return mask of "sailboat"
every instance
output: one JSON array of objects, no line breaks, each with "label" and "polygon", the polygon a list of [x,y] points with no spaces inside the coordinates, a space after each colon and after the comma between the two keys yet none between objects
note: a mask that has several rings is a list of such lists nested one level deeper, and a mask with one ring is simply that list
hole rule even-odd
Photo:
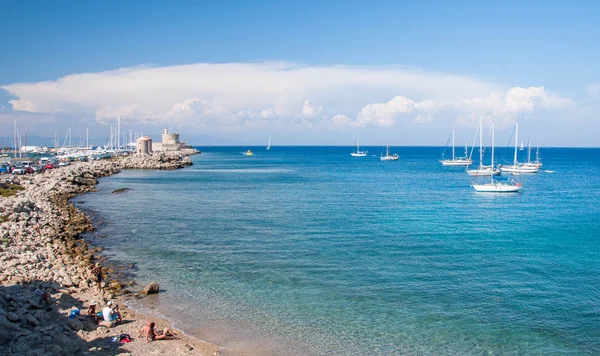
[{"label": "sailboat", "polygon": [[386,150],[386,155],[384,156],[380,156],[380,160],[383,161],[395,161],[399,159],[399,155],[395,153],[390,154],[389,149],[389,145],[387,145]]},{"label": "sailboat", "polygon": [[534,166],[530,166],[518,163],[517,159],[518,145],[517,146],[518,138],[518,123],[516,123],[515,128],[515,139],[514,158],[513,165],[507,166],[502,166],[501,169],[502,172],[512,173],[523,174],[523,173],[528,174],[538,173],[538,168]]},{"label": "sailboat", "polygon": [[359,135],[357,135],[356,146],[356,152],[351,152],[351,156],[356,157],[363,157],[367,156],[367,151],[360,151],[359,140]]},{"label": "sailboat", "polygon": [[[468,158],[467,151],[467,145],[465,145],[465,156],[463,157],[455,157],[455,149],[454,130],[452,130],[452,135],[451,133],[452,141],[452,159],[450,160],[443,159],[439,162],[441,162],[443,166],[468,166],[472,163],[472,159]],[[444,158],[443,156],[442,154],[442,158]]]},{"label": "sailboat", "polygon": [[523,141],[521,141],[520,150],[523,151],[524,149]]},{"label": "sailboat", "polygon": [[[521,183],[504,183],[500,181],[505,180],[507,178],[499,177],[495,177],[494,175],[490,175],[491,181],[488,183],[479,184],[473,183],[472,186],[477,192],[496,193],[517,193],[523,190],[523,187]],[[491,169],[494,170],[494,129],[495,121],[492,121],[492,139],[491,154],[492,160]]]},{"label": "sailboat", "polygon": [[527,162],[523,164],[524,166],[529,167],[541,168],[542,166],[539,155],[539,145],[537,146],[536,153],[536,159],[533,163],[531,160],[531,135],[529,139],[528,150],[528,158]]},{"label": "sailboat", "polygon": [[268,147],[267,145],[266,150],[270,150],[271,148],[271,138],[269,135],[268,143]]},{"label": "sailboat", "polygon": [[483,166],[483,150],[482,127],[483,129],[482,122],[483,121],[481,118],[479,129],[479,164],[478,168],[469,170],[466,171],[469,176],[481,176],[500,175],[501,171],[498,169],[493,170],[493,163],[489,166]]}]

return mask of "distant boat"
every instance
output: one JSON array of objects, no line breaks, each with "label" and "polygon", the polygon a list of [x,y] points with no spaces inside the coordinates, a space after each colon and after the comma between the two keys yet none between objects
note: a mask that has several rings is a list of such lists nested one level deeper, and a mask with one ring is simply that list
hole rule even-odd
[{"label": "distant boat", "polygon": [[518,144],[517,146],[518,138],[518,122],[515,125],[515,137],[514,158],[513,165],[506,166],[502,166],[501,169],[502,172],[511,173],[520,173],[531,174],[538,173],[539,168],[534,165],[519,164],[517,159],[518,149]]},{"label": "distant boat", "polygon": [[556,172],[553,170],[546,170],[543,172],[550,174],[552,174]]},{"label": "distant boat", "polygon": [[359,140],[359,135],[357,135],[356,144],[356,152],[352,152],[351,155],[351,156],[356,157],[363,157],[367,156],[368,151],[360,151]]},{"label": "distant boat", "polygon": [[483,166],[483,147],[482,128],[483,130],[482,121],[484,120],[480,119],[479,134],[479,166],[475,169],[471,169],[466,171],[469,176],[480,176],[501,175],[501,170],[492,168],[493,164],[489,166]]},{"label": "distant boat", "polygon": [[449,160],[444,159],[444,154],[442,154],[442,158],[441,162],[443,166],[468,166],[472,163],[472,159],[468,158],[467,151],[467,145],[465,145],[465,157],[455,157],[454,131],[453,129],[451,135],[452,141],[452,158],[453,159]]},{"label": "distant boat", "polygon": [[[528,147],[528,158],[527,162],[523,164],[524,166],[529,167],[541,168],[542,166],[539,155],[539,145],[537,146],[536,153],[536,160],[533,162],[531,162],[531,147],[529,142]],[[531,135],[529,140],[531,141]]]},{"label": "distant boat", "polygon": [[253,154],[251,150],[249,150],[245,152],[244,155],[248,156],[252,156]]},{"label": "distant boat", "polygon": [[[517,193],[523,190],[523,187],[521,183],[505,183],[501,181],[506,180],[508,178],[498,177],[493,176],[495,175],[490,175],[491,180],[489,183],[477,184],[473,183],[472,186],[477,192],[494,193]],[[492,162],[491,169],[494,169],[494,123],[496,122],[492,121],[492,141],[491,150]]]},{"label": "distant boat", "polygon": [[524,149],[523,141],[521,141],[520,150],[523,151]]},{"label": "distant boat", "polygon": [[268,147],[267,145],[266,150],[270,150],[271,148],[271,138],[269,135],[268,143]]},{"label": "distant boat", "polygon": [[390,154],[389,149],[389,145],[387,145],[386,150],[386,155],[384,156],[380,156],[380,160],[383,161],[395,161],[399,159],[399,155],[395,153]]}]

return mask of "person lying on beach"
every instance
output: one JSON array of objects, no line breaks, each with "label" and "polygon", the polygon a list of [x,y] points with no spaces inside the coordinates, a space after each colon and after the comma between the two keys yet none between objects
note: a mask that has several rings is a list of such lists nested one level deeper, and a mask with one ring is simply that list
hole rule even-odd
[{"label": "person lying on beach", "polygon": [[107,306],[103,308],[102,312],[103,320],[107,322],[112,323],[118,321],[118,322],[122,322],[122,318],[120,313],[118,310],[118,305],[116,305],[113,309],[113,303],[112,301],[108,301]]},{"label": "person lying on beach", "polygon": [[157,331],[155,328],[155,322],[150,322],[142,328],[139,333],[138,337],[141,337],[145,335],[147,342],[157,340],[162,340],[179,339],[179,336],[168,328],[165,328],[161,331]]},{"label": "person lying on beach", "polygon": [[92,270],[91,271],[93,275],[94,273],[95,279],[96,277],[98,291],[102,291],[102,268],[100,264],[98,263],[97,262]]}]

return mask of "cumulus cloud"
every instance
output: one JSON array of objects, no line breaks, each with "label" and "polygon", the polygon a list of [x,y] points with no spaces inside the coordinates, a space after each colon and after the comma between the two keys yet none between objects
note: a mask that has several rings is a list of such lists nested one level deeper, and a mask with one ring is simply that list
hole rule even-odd
[{"label": "cumulus cloud", "polygon": [[369,104],[363,107],[358,114],[356,121],[338,119],[337,124],[343,122],[364,127],[370,125],[385,127],[391,127],[395,125],[397,120],[405,119],[409,122],[415,124],[425,124],[431,122],[436,115],[455,117],[458,123],[476,125],[481,118],[497,120],[501,125],[514,122],[526,115],[541,110],[549,110],[560,109],[575,105],[570,99],[563,98],[556,94],[547,91],[542,87],[532,87],[528,88],[514,87],[503,93],[493,92],[483,98],[476,97],[457,101],[434,101],[430,100],[416,101],[404,96],[397,96],[386,102]]},{"label": "cumulus cloud", "polygon": [[480,117],[509,122],[542,110],[554,110],[573,105],[571,101],[541,87],[511,88],[470,77],[425,71],[412,68],[337,66],[307,66],[284,62],[255,63],[197,64],[162,67],[134,67],[105,72],[69,75],[52,81],[33,83],[15,83],[1,87],[15,98],[9,101],[13,111],[42,114],[92,116],[100,123],[112,122],[117,117],[136,123],[178,124],[193,127],[231,129],[247,127],[264,127],[270,122],[287,123],[288,127],[324,125],[335,127],[392,127],[400,120],[416,125],[430,124],[442,120],[471,124],[478,122]]}]

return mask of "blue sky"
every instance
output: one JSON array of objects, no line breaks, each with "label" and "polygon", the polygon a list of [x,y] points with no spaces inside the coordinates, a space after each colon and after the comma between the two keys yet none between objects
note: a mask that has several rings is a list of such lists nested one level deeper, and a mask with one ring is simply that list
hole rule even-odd
[{"label": "blue sky", "polygon": [[[40,134],[78,124],[107,131],[111,113],[122,113],[126,125],[138,131],[154,132],[158,126],[173,126],[189,133],[191,141],[205,140],[211,143],[246,144],[261,142],[270,131],[292,144],[349,144],[359,130],[367,144],[398,130],[397,136],[382,138],[395,144],[444,144],[447,131],[454,126],[470,139],[477,117],[504,122],[508,133],[509,122],[517,121],[546,140],[545,145],[599,146],[597,117],[600,112],[600,68],[599,25],[600,5],[594,2],[504,1],[500,2],[430,1],[411,2],[385,1],[259,1],[253,2],[231,1],[150,1],[142,2],[2,1],[0,7],[0,101],[4,136],[13,131],[5,125],[17,116],[25,131]],[[272,102],[255,97],[249,85],[232,84],[224,90],[236,93],[236,99],[247,96],[235,106],[223,107],[222,103],[233,101],[228,97],[218,97],[208,83],[200,89],[186,89],[161,106],[142,105],[145,98],[131,97],[129,101],[81,99],[82,93],[57,82],[51,90],[67,93],[60,97],[43,97],[49,89],[32,87],[37,82],[58,80],[67,76],[143,66],[189,71],[190,80],[200,81],[208,75],[215,78],[216,87],[223,68],[172,67],[180,65],[249,63],[250,67],[235,73],[248,82],[261,81],[260,71],[265,69],[275,85],[263,95],[278,98]],[[338,65],[349,67],[346,77],[371,75],[364,70],[374,70],[377,75],[397,70],[389,75],[403,81],[408,76],[420,84],[420,75],[430,79],[430,87],[412,91],[412,81],[403,86],[366,79],[357,90],[342,90],[358,84],[335,77],[335,89],[317,78],[327,78]],[[322,71],[310,84],[279,70],[262,64],[275,61]],[[544,88],[545,92],[519,93],[519,103],[524,95],[531,101],[516,109],[507,104],[510,88]],[[126,80],[145,83],[173,75],[173,71],[130,74]],[[464,105],[465,101],[488,98],[491,93],[498,93],[505,102],[501,109],[495,101],[484,110],[479,104]],[[449,75],[458,79],[457,89],[442,93],[436,89]],[[157,89],[143,94],[160,100],[166,96]],[[169,83],[170,94],[189,83]],[[405,97],[411,102],[391,102],[395,97]],[[338,114],[349,119],[330,124]],[[281,92],[282,88],[296,91],[291,96]],[[19,83],[31,84],[25,89],[12,86]],[[17,108],[7,101],[21,99]],[[392,115],[381,118],[381,110]],[[387,104],[374,110],[373,104]],[[125,109],[135,105],[135,113]],[[471,114],[471,123],[463,119]],[[83,124],[74,118],[86,118]],[[574,132],[564,135],[567,128]]]}]

